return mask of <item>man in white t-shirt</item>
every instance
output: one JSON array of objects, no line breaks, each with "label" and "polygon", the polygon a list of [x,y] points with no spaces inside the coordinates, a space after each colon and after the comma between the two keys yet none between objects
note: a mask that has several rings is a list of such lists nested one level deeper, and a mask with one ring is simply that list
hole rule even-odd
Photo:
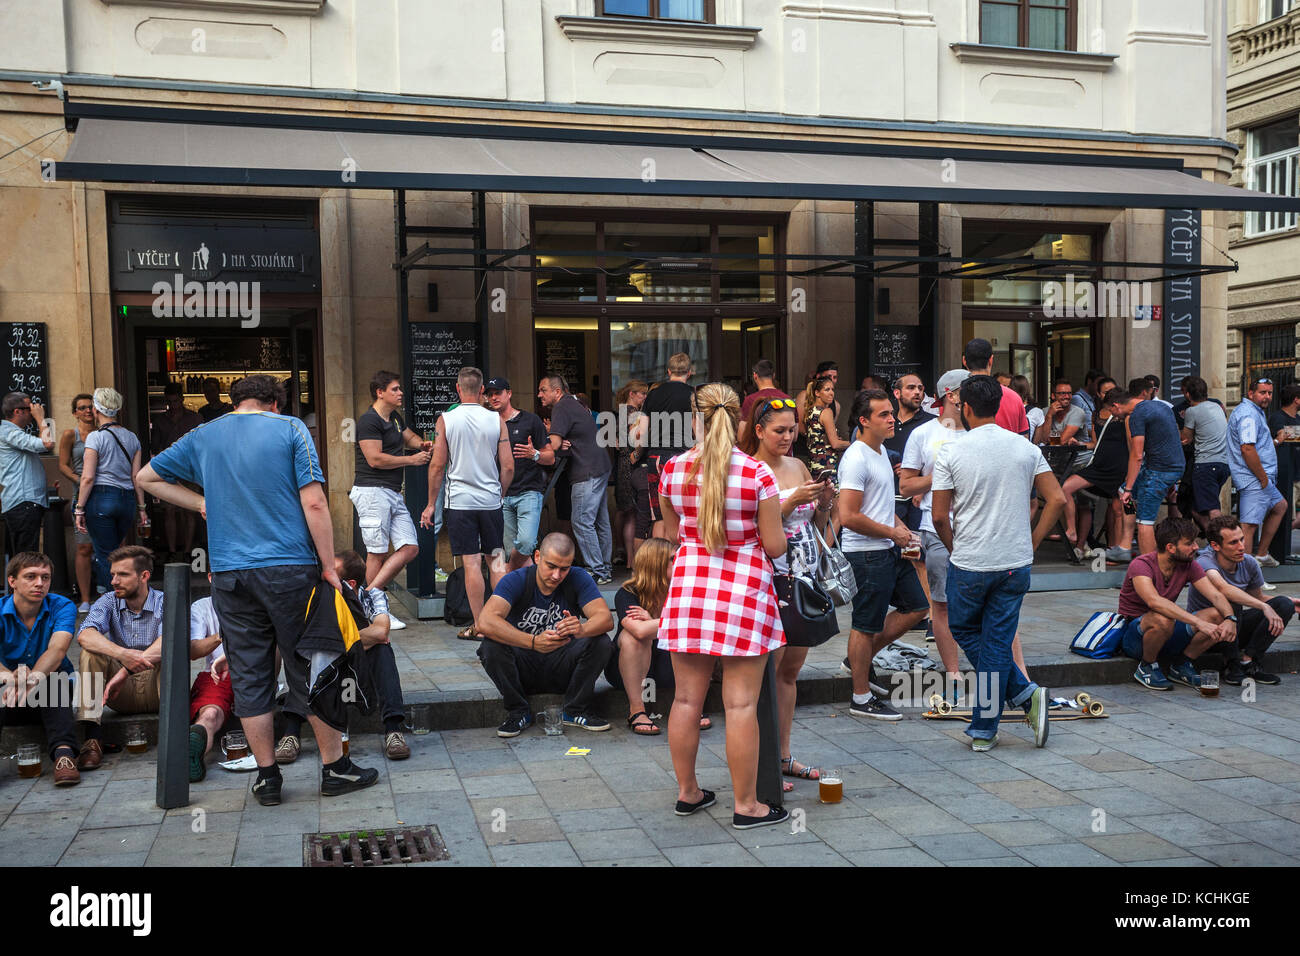
[{"label": "man in white t-shirt", "polygon": [[200,782],[206,775],[205,758],[233,710],[234,697],[217,615],[210,596],[193,601],[190,610],[190,660],[205,658],[203,670],[196,676],[191,690],[190,707],[191,724],[189,735],[189,782]]},{"label": "man in white t-shirt", "polygon": [[[1026,708],[1038,748],[1045,744],[1049,728],[1047,691],[1028,679],[1014,662],[1011,651],[1024,594],[1028,591],[1034,551],[1055,524],[1064,506],[1064,494],[1039,448],[995,424],[1002,396],[997,381],[987,376],[971,376],[960,386],[961,414],[969,432],[962,440],[944,445],[936,458],[932,480],[932,520],[937,534],[951,554],[947,592],[950,629],[976,672],[972,719],[966,733],[973,738],[972,749],[981,753],[998,745],[997,728],[1005,701]],[[1045,503],[1032,530],[1025,502],[1035,489]]]},{"label": "man in white t-shirt", "polygon": [[494,556],[489,570],[490,584],[494,588],[507,569],[502,551],[504,531],[503,490],[510,487],[515,467],[507,427],[497,413],[481,405],[484,377],[479,369],[465,366],[459,373],[456,388],[461,404],[439,417],[428,480],[429,502],[421,516],[421,527],[432,527],[437,492],[446,478],[444,518],[453,555],[463,558],[465,587],[474,621],[456,636],[470,641],[478,637],[477,623],[485,602],[485,583],[481,565],[484,555]]},{"label": "man in white t-shirt", "polygon": [[931,599],[931,619],[937,647],[949,680],[944,691],[949,691],[952,682],[961,680],[959,649],[952,636],[948,621],[946,588],[950,553],[934,531],[931,484],[935,461],[941,447],[966,435],[961,419],[958,393],[961,385],[970,375],[966,369],[955,369],[941,376],[937,385],[937,395],[942,401],[940,416],[921,425],[909,438],[903,454],[900,473],[900,488],[902,495],[922,495],[920,532]]},{"label": "man in white t-shirt", "polygon": [[903,520],[896,515],[893,469],[883,442],[894,434],[895,423],[891,398],[882,390],[870,389],[857,393],[850,416],[858,429],[858,437],[843,454],[839,466],[839,517],[842,529],[841,545],[857,579],[847,653],[854,683],[850,714],[885,720],[900,720],[903,716],[883,699],[888,693],[875,677],[871,662],[876,653],[924,619],[930,607],[912,562],[902,558],[900,549],[912,543],[914,537]]}]

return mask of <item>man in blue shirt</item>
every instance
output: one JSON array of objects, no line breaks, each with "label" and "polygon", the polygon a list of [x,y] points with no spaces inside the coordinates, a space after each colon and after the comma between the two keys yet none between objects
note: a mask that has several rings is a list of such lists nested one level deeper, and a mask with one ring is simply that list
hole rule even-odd
[{"label": "man in blue shirt", "polygon": [[592,731],[608,731],[611,724],[590,710],[596,679],[604,669],[613,647],[608,633],[613,625],[612,615],[589,572],[573,566],[575,543],[564,534],[552,533],[544,539],[534,556],[535,563],[505,575],[483,608],[479,628],[485,635],[477,654],[502,697],[509,715],[497,732],[500,737],[516,737],[533,723],[527,695],[546,693],[564,694],[563,722]]},{"label": "man in blue shirt", "polygon": [[[234,694],[234,706],[258,765],[258,776],[250,789],[261,805],[270,806],[281,803],[282,777],[274,755],[273,707],[277,688],[275,652],[281,650],[287,681],[305,694],[310,678],[307,660],[295,652],[312,589],[322,583],[341,587],[333,565],[332,524],[323,487],[324,476],[306,425],[277,411],[287,400],[281,383],[267,375],[251,375],[233,384],[230,394],[235,410],[189,431],[139,472],[138,483],[150,494],[206,515],[214,607],[221,621]],[[314,715],[309,717],[322,758],[322,796],[333,796],[370,786],[378,780],[378,771],[356,767],[342,751],[341,734]],[[181,481],[202,485],[204,495],[186,488]]]},{"label": "man in blue shirt", "polygon": [[[1171,407],[1163,402],[1144,398],[1150,388],[1144,377],[1130,381],[1128,390],[1131,397],[1121,408],[1126,418],[1129,435],[1129,463],[1125,483],[1119,487],[1121,504],[1135,503],[1139,554],[1147,554],[1156,551],[1156,538],[1154,528],[1160,506],[1168,492],[1182,476],[1185,468],[1185,459],[1178,425]],[[1116,546],[1126,549],[1132,538],[1132,515],[1124,522],[1124,538]]]},{"label": "man in blue shirt", "polygon": [[[1273,383],[1267,378],[1252,379],[1246,399],[1238,404],[1228,419],[1228,440],[1229,468],[1233,482],[1239,493],[1239,517],[1244,531],[1247,548],[1253,550],[1256,559],[1263,567],[1277,567],[1279,562],[1267,552],[1286,510],[1286,501],[1277,486],[1278,463],[1276,447],[1263,410],[1270,405],[1273,394]],[[1257,529],[1261,532],[1257,543],[1254,536]]]},{"label": "man in blue shirt", "polygon": [[[45,419],[44,409],[22,392],[12,392],[5,395],[0,407],[0,473],[0,515],[6,527],[12,553],[38,551],[41,526],[48,501],[46,474],[38,455],[53,448],[53,438],[45,433],[43,426]],[[38,438],[25,430],[34,422],[42,427],[42,434]]]},{"label": "man in blue shirt", "polygon": [[81,781],[76,765],[73,701],[69,679],[72,667],[66,656],[76,619],[76,606],[68,599],[49,592],[52,565],[46,555],[33,552],[15,554],[5,570],[11,594],[0,603],[0,726],[43,723],[57,787],[75,785]]}]

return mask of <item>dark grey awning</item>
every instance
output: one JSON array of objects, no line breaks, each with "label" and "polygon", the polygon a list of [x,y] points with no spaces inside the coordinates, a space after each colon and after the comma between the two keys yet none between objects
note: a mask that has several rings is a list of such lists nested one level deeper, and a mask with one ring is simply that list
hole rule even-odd
[{"label": "dark grey awning", "polygon": [[515,128],[342,118],[69,105],[69,118],[77,123],[69,153],[54,170],[58,179],[140,183],[563,193],[884,200],[1115,207],[1300,211],[1300,199],[1218,185],[1183,172],[1178,160],[987,150],[891,147],[732,137],[622,134],[598,131]]}]

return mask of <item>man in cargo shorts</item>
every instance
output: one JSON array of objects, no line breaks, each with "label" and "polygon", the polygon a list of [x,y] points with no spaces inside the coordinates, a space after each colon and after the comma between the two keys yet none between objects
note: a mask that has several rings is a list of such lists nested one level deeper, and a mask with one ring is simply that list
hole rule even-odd
[{"label": "man in cargo shorts", "polygon": [[[324,476],[307,428],[300,419],[278,414],[286,399],[282,385],[269,375],[251,375],[236,382],[229,393],[236,410],[190,431],[141,470],[137,480],[148,493],[204,515],[208,523],[213,605],[220,619],[234,695],[234,706],[259,768],[251,792],[264,807],[281,803],[282,777],[274,756],[274,699],[277,691],[276,648],[282,654],[287,682],[304,689],[308,684],[308,662],[296,652],[310,595],[315,587],[341,587],[333,565],[332,525],[323,486]],[[322,759],[321,795],[334,796],[373,785],[379,772],[355,766],[342,751],[341,734],[313,715],[310,719]],[[206,497],[184,486],[180,482],[194,482],[205,489]]]}]

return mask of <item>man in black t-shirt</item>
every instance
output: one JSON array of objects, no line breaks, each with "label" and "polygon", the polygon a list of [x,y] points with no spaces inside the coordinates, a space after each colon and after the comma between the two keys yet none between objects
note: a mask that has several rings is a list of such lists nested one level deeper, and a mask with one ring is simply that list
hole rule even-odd
[{"label": "man in black t-shirt", "polygon": [[485,636],[477,652],[486,672],[500,693],[509,714],[497,732],[500,737],[516,737],[534,721],[528,703],[528,694],[555,693],[564,694],[563,723],[596,732],[609,730],[611,725],[591,709],[596,682],[610,655],[612,645],[608,633],[614,622],[609,609],[589,574],[573,566],[574,545],[565,534],[549,534],[536,552],[536,567],[521,568],[502,578],[480,616],[479,627]]},{"label": "man in black t-shirt", "polygon": [[668,380],[650,391],[642,407],[642,415],[637,427],[636,443],[647,447],[646,459],[648,467],[647,480],[654,537],[661,537],[663,533],[663,519],[658,500],[659,476],[665,463],[693,445],[692,404],[694,388],[687,383],[694,369],[687,353],[676,353],[668,359]]},{"label": "man in black t-shirt", "polygon": [[570,393],[563,376],[549,374],[540,381],[538,399],[551,409],[551,424],[548,439],[551,449],[566,458],[571,500],[571,520],[574,534],[588,570],[599,586],[612,581],[612,538],[606,492],[611,470],[610,455],[598,442],[596,423],[591,412]]},{"label": "man in black t-shirt", "polygon": [[895,435],[882,443],[889,453],[895,476],[896,514],[903,519],[911,530],[916,531],[920,527],[921,511],[911,497],[900,496],[899,481],[900,464],[910,435],[916,428],[937,417],[921,408],[925,395],[924,385],[919,375],[909,373],[899,378],[893,390],[893,394],[897,405]]},{"label": "man in black t-shirt", "polygon": [[489,407],[498,413],[507,428],[515,463],[513,481],[503,495],[504,550],[510,571],[532,564],[536,546],[544,497],[548,484],[548,477],[542,466],[554,465],[555,453],[550,443],[542,420],[535,414],[514,408],[510,383],[503,376],[486,381],[484,393]]},{"label": "man in black t-shirt", "polygon": [[[404,467],[428,465],[433,445],[405,426],[398,412],[404,401],[399,377],[394,373],[381,370],[369,382],[373,404],[356,422],[355,478],[349,496],[355,506],[366,551],[366,586],[381,591],[418,553],[418,540],[414,523],[402,495]],[[393,618],[394,630],[406,626]],[[388,555],[390,543],[394,551]]]}]

